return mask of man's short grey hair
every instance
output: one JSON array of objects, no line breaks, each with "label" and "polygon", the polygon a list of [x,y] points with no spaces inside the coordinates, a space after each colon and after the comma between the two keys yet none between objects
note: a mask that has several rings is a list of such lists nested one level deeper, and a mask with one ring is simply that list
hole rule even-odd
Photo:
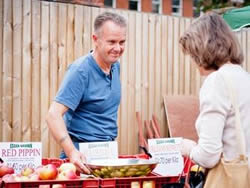
[{"label": "man's short grey hair", "polygon": [[127,25],[125,18],[118,14],[110,12],[104,12],[102,13],[96,17],[95,21],[94,22],[94,31],[96,32],[100,31],[99,30],[105,22],[110,21],[111,21],[116,24],[120,26],[121,27],[126,27]]}]

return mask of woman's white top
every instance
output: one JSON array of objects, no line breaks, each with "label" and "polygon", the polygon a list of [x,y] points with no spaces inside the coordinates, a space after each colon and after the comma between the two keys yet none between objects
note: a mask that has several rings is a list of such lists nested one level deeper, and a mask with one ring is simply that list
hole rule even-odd
[{"label": "woman's white top", "polygon": [[250,74],[243,69],[240,65],[229,64],[225,64],[217,71],[213,72],[207,76],[201,88],[199,98],[200,96],[200,112],[195,125],[199,137],[198,144],[192,150],[190,154],[191,159],[205,168],[212,168],[219,162],[222,152],[224,156],[225,160],[233,160],[238,156],[235,126],[235,115],[229,95],[229,91],[223,78],[220,72],[222,73],[226,71],[228,76],[231,78],[234,90],[236,91],[236,101],[239,107],[241,122],[245,138],[247,155],[250,156],[250,84]]}]

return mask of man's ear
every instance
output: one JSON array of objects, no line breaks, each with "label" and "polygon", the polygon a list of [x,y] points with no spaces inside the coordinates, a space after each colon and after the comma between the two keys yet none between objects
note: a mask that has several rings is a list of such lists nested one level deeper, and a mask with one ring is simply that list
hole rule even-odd
[{"label": "man's ear", "polygon": [[92,37],[93,41],[96,42],[98,38],[97,35],[93,34]]}]

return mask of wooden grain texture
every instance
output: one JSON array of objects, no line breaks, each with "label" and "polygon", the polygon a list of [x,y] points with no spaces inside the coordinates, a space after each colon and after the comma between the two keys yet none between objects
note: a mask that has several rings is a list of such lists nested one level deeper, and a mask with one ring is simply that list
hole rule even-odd
[{"label": "wooden grain texture", "polygon": [[[66,25],[65,22],[67,14],[66,13],[66,9],[67,5],[57,6],[52,6],[50,3],[49,12],[49,21],[50,25],[49,30],[49,55],[50,53],[49,60],[49,94],[49,104],[51,104],[52,103],[57,91],[59,83],[59,79],[62,79],[66,64],[67,64],[66,59],[66,54],[64,48],[64,44],[66,49],[66,42],[65,37],[67,36],[65,32]],[[54,148],[57,148],[57,144],[55,140],[52,138],[51,134],[48,134],[51,136],[47,139],[49,139],[49,143],[48,147],[49,153],[48,155],[51,156],[56,157],[58,151]],[[60,78],[58,75],[58,67],[59,69],[59,73],[61,73]],[[58,17],[61,17],[60,21],[59,22]]]},{"label": "wooden grain texture", "polygon": [[76,6],[75,4],[75,9],[74,14],[75,12],[74,19],[74,59],[76,59],[83,55],[84,41],[85,27],[84,21],[84,16],[85,9],[88,10],[88,7],[84,8],[83,6]]},{"label": "wooden grain texture", "polygon": [[31,53],[32,58],[32,76],[31,80],[32,84],[31,93],[32,91],[31,118],[31,126],[32,131],[31,136],[31,140],[37,142],[41,140],[41,129],[40,124],[41,120],[40,113],[41,105],[40,100],[41,94],[40,85],[41,87],[40,78],[41,74],[40,69],[40,56],[41,54],[40,49],[41,37],[40,39],[41,33],[41,29],[40,25],[41,21],[41,9],[40,11],[41,6],[39,1],[32,0],[32,55]]},{"label": "wooden grain texture", "polygon": [[13,67],[13,117],[12,115],[13,121],[13,129],[16,131],[13,131],[13,141],[22,141],[22,9],[19,7],[22,7],[22,1],[17,1],[17,2],[13,4],[13,62],[15,62],[15,64]]},{"label": "wooden grain texture", "polygon": [[75,10],[74,6],[70,4],[68,4],[67,11],[67,33],[66,52],[66,60],[67,66],[73,62],[74,58],[74,29],[75,19],[74,14],[75,14],[74,10]]},{"label": "wooden grain texture", "polygon": [[[136,105],[135,104],[135,76],[136,72],[135,71],[136,64],[135,57],[135,50],[136,52],[135,45],[136,41],[135,34],[135,27],[136,21],[135,16],[136,16],[135,12],[129,14],[128,21],[129,25],[128,30],[128,38],[129,36],[128,45],[128,56],[129,54],[128,61],[128,70],[129,70],[127,75],[128,77],[128,81],[127,85],[128,91],[127,101],[128,105],[127,112],[128,116],[127,117],[127,126],[128,128],[125,134],[127,134],[127,146],[129,152],[130,150],[133,154],[136,151],[138,151],[138,147],[132,146],[135,144],[133,143],[138,143],[138,139],[137,132],[135,128],[136,125],[135,110]],[[133,139],[130,138],[135,138]]]},{"label": "wooden grain texture", "polygon": [[41,68],[41,75],[40,79],[41,87],[41,91],[40,89],[41,94],[40,103],[41,103],[40,114],[41,120],[40,118],[41,132],[41,139],[43,150],[43,156],[48,158],[49,154],[49,133],[47,125],[45,121],[45,118],[48,110],[49,104],[49,29],[50,25],[49,20],[49,10],[50,4],[47,2],[41,2],[41,59],[40,57],[41,64],[40,62]]},{"label": "wooden grain texture", "polygon": [[161,29],[162,24],[161,22],[161,18],[158,14],[155,18],[155,56],[153,64],[154,64],[154,90],[153,88],[154,94],[154,104],[153,113],[149,115],[152,117],[152,114],[155,113],[160,115],[161,108],[160,107],[162,103],[163,105],[163,99],[161,96],[161,75],[162,77],[161,71],[162,67],[160,66],[162,65],[161,62],[162,51],[161,50],[162,47],[161,32],[162,27]]},{"label": "wooden grain texture", "polygon": [[[4,26],[3,17],[4,10],[3,12],[4,5],[4,1],[0,1],[0,24],[2,27],[0,27],[0,70],[1,74],[3,71],[3,24]],[[3,118],[2,118],[3,116],[3,108],[2,104],[3,94],[3,83],[2,85],[3,79],[3,75],[1,75],[0,78],[0,140],[3,140],[3,120],[2,122]]]},{"label": "wooden grain texture", "polygon": [[92,29],[92,23],[91,18],[92,20],[91,13],[92,9],[89,7],[87,7],[83,6],[82,9],[83,24],[82,31],[83,35],[81,39],[79,37],[79,40],[81,40],[83,45],[81,50],[81,54],[80,56],[84,55],[82,54],[88,54],[91,49],[91,43],[92,39],[91,35]]},{"label": "wooden grain texture", "polygon": [[175,27],[173,26],[174,20],[173,22],[174,18],[172,17],[168,17],[168,51],[167,66],[168,64],[167,71],[167,83],[168,91],[167,89],[168,94],[173,94],[173,45],[174,41],[173,37],[174,33],[173,28]]},{"label": "wooden grain texture", "polygon": [[22,54],[22,114],[23,112],[22,119],[22,141],[30,141],[31,139],[31,87],[31,74],[32,70],[31,63],[31,0],[26,0],[24,1],[23,2],[23,33],[22,37],[23,41]]},{"label": "wooden grain texture", "polygon": [[147,119],[149,115],[148,106],[148,100],[149,84],[148,69],[149,55],[148,51],[149,49],[148,35],[149,31],[149,19],[148,14],[142,14],[142,27],[141,31],[142,43],[142,66],[141,64],[142,73],[141,71],[142,77],[142,90],[141,94],[142,106],[142,119]]},{"label": "wooden grain texture", "polygon": [[[125,154],[128,153],[128,144],[127,146],[126,141],[128,138],[127,134],[128,128],[128,115],[127,111],[128,107],[128,77],[127,75],[129,71],[128,67],[129,63],[128,47],[129,42],[128,37],[128,31],[127,29],[127,33],[125,45],[125,50],[121,58],[120,65],[120,75],[122,88],[121,89],[122,96],[121,98],[120,111],[119,115],[120,121],[121,123],[118,125],[119,129],[118,136],[117,140],[118,140],[119,151],[121,154]],[[128,13],[126,12],[122,12],[121,14],[127,21],[128,19]]]},{"label": "wooden grain texture", "polygon": [[148,41],[149,45],[148,52],[148,76],[147,74],[148,78],[148,112],[150,117],[152,113],[153,115],[154,109],[154,93],[157,91],[154,91],[154,87],[155,83],[154,84],[155,70],[155,53],[156,49],[155,38],[155,29],[156,17],[154,14],[150,14],[148,18],[149,22]]},{"label": "wooden grain texture", "polygon": [[180,23],[180,19],[178,17],[174,17],[173,22],[174,25],[173,30],[173,37],[172,35],[173,40],[172,45],[173,43],[173,57],[172,61],[173,65],[173,73],[172,71],[173,77],[173,83],[172,81],[173,89],[173,94],[175,95],[179,93],[180,77],[180,71],[179,50],[179,46],[178,39],[179,41]]},{"label": "wooden grain texture", "polygon": [[12,113],[13,95],[12,97],[13,77],[12,73],[13,65],[13,44],[12,46],[13,38],[13,29],[12,10],[13,12],[12,5],[12,1],[7,0],[3,0],[3,10],[4,8],[3,15],[3,46],[2,44],[3,51],[3,55],[2,74],[1,74],[3,78],[2,81],[2,107],[3,111],[2,116],[2,126],[3,130],[2,135],[2,139],[3,141],[7,141],[12,140],[13,125],[12,124]]}]

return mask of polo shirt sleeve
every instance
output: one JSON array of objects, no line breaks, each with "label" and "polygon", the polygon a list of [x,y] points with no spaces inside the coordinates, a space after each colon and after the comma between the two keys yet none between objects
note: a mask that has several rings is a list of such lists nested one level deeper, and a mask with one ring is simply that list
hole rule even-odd
[{"label": "polo shirt sleeve", "polygon": [[84,92],[86,88],[87,84],[87,78],[86,74],[83,70],[79,69],[79,65],[71,64],[66,72],[66,73],[55,98],[55,101],[64,105],[74,111],[77,107],[84,96]]},{"label": "polo shirt sleeve", "polygon": [[196,126],[197,132],[199,136],[198,144],[192,150],[190,154],[191,159],[202,166],[206,168],[211,168],[217,164],[220,159],[223,148],[222,140],[223,134],[223,130],[225,125],[225,121],[229,110],[230,110],[230,105],[229,98],[226,86],[224,81],[221,75],[216,73],[208,76],[203,85],[200,91],[200,113],[198,117],[196,122]]}]

